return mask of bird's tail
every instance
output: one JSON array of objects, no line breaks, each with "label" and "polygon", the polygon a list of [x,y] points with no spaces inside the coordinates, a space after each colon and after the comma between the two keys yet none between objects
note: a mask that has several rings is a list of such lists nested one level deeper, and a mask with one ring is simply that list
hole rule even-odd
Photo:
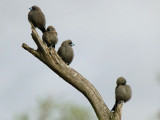
[{"label": "bird's tail", "polygon": [[115,111],[115,110],[117,106],[118,102],[117,99],[111,111]]},{"label": "bird's tail", "polygon": [[53,44],[52,47],[53,48],[55,49],[55,44]]},{"label": "bird's tail", "polygon": [[44,33],[46,29],[45,30],[45,26],[39,29],[43,32],[41,33]]}]

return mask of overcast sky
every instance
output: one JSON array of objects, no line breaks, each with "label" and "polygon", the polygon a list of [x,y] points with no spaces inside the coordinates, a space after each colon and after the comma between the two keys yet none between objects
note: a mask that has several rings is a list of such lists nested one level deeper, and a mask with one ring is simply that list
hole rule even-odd
[{"label": "overcast sky", "polygon": [[[36,105],[37,99],[51,94],[54,97],[59,97],[65,101],[71,101],[78,104],[82,104],[92,110],[91,106],[85,97],[70,85],[63,80],[54,73],[45,65],[36,58],[22,48],[22,43],[26,43],[30,46],[36,49],[36,46],[31,37],[31,31],[27,16],[28,16],[29,8],[33,5],[39,6],[45,15],[47,21],[46,26],[53,25],[57,31],[59,40],[55,50],[57,50],[62,42],[67,39],[71,39],[76,45],[73,47],[75,55],[73,61],[70,66],[79,72],[93,84],[99,91],[110,110],[115,102],[114,91],[116,84],[116,79],[121,76],[126,77],[128,85],[131,85],[133,93],[132,99],[123,106],[123,120],[148,120],[153,118],[156,113],[160,108],[160,85],[157,80],[157,77],[160,72],[160,0],[86,0],[7,0],[0,0],[0,13],[1,17],[0,26],[0,79],[0,120],[11,120],[15,114],[32,108]],[[41,37],[42,33],[38,30],[37,30]]]}]

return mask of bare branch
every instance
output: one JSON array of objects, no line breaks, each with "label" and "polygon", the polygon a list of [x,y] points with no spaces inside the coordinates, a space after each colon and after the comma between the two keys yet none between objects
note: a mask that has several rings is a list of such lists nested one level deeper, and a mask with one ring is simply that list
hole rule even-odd
[{"label": "bare branch", "polygon": [[119,119],[117,120],[121,120],[121,116],[122,112],[123,102],[119,104],[118,104],[116,109],[117,115],[118,113]]},{"label": "bare branch", "polygon": [[121,120],[122,108],[124,102],[122,101],[119,102],[121,103],[118,103],[116,107],[114,112],[112,112],[111,119],[112,120]]},{"label": "bare branch", "polygon": [[23,42],[22,47],[33,55],[38,58],[40,57],[38,52],[32,48],[31,48],[26,44],[24,43]]},{"label": "bare branch", "polygon": [[34,24],[33,26],[32,22],[30,22],[31,26],[32,33],[31,34],[31,35],[38,48],[38,50],[41,50],[39,51],[44,52],[44,45],[45,47],[44,43],[45,44],[39,36],[36,30],[35,29]]},{"label": "bare branch", "polygon": [[[104,102],[101,96],[97,90],[91,83],[75,70],[63,62],[63,60],[62,60],[54,49],[54,48],[50,50],[39,36],[33,26],[31,27],[32,31],[32,37],[36,44],[37,44],[38,48],[37,50],[34,50],[27,45],[25,44],[24,44],[21,46],[45,64],[58,75],[74,87],[79,91],[88,99],[92,106],[99,120],[113,120],[113,119],[115,115],[113,115]],[[115,112],[119,117],[120,118],[115,120],[120,120],[121,115],[121,111],[122,105],[121,107],[117,107],[117,109]]]}]

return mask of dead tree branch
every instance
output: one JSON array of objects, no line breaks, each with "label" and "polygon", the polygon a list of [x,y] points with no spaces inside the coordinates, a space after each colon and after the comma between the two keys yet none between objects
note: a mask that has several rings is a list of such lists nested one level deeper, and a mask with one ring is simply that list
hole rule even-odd
[{"label": "dead tree branch", "polygon": [[[114,118],[118,115],[118,119],[116,119],[116,120],[120,120],[121,116],[121,108],[123,107],[120,107],[120,111],[118,110],[114,111],[117,113],[115,114],[113,114],[108,108],[104,102],[101,96],[94,86],[86,79],[80,74],[69,66],[63,62],[63,61],[59,56],[54,49],[50,50],[40,37],[36,31],[33,26],[31,27],[32,31],[32,37],[36,44],[38,48],[35,50],[31,48],[27,45],[24,42],[22,46],[22,47],[36,57],[45,64],[58,75],[74,87],[79,91],[88,99],[92,106],[99,120],[115,120]],[[119,108],[118,106],[117,109]]]}]

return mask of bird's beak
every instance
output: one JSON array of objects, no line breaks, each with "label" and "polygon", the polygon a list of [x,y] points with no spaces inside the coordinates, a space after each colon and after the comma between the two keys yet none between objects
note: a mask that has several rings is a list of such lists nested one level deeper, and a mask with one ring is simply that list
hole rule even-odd
[{"label": "bird's beak", "polygon": [[72,46],[76,45],[72,43],[71,46]]},{"label": "bird's beak", "polygon": [[29,8],[31,12],[32,9],[33,8]]}]

